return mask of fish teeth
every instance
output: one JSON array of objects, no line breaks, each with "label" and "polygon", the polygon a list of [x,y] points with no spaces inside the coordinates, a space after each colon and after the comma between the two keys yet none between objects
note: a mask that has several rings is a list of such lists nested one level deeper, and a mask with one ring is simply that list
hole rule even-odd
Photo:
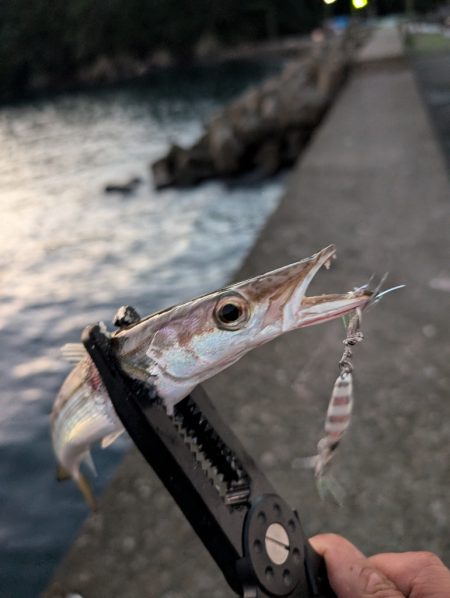
[{"label": "fish teeth", "polygon": [[330,269],[332,264],[332,260],[334,260],[336,259],[336,255],[334,253],[324,264],[325,269],[328,270]]}]

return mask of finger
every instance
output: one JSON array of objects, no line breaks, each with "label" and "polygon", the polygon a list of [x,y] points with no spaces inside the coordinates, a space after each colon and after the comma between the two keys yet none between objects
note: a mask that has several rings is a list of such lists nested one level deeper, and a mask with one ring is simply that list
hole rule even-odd
[{"label": "finger", "polygon": [[450,571],[437,556],[429,552],[408,552],[397,554],[379,554],[368,559],[371,563],[393,581],[403,593],[411,598],[448,598],[450,594]]},{"label": "finger", "polygon": [[392,581],[373,564],[353,545],[343,537],[333,534],[321,534],[310,539],[310,543],[316,551],[324,557],[330,584],[339,598],[373,598],[377,597],[390,598],[404,598],[404,594],[397,589]]}]

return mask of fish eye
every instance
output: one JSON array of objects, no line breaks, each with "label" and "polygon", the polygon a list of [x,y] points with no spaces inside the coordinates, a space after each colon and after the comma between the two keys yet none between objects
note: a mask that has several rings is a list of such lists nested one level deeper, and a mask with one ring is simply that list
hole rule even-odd
[{"label": "fish eye", "polygon": [[239,330],[247,322],[249,313],[247,302],[240,295],[233,295],[229,296],[225,296],[220,299],[215,307],[214,316],[219,327],[228,330]]}]

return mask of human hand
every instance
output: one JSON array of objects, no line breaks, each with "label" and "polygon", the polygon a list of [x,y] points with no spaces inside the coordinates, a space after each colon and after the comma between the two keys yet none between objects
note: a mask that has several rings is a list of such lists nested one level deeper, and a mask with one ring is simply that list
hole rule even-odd
[{"label": "human hand", "polygon": [[338,598],[450,598],[450,571],[437,556],[429,552],[386,553],[367,558],[352,544],[343,537],[333,534],[321,534],[309,539],[316,552],[324,557],[330,584]]}]

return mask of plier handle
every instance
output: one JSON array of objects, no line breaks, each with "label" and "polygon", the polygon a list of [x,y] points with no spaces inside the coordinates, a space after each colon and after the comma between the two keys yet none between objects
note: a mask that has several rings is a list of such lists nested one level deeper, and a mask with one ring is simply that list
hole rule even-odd
[{"label": "plier handle", "polygon": [[114,355],[111,338],[99,324],[86,328],[82,340],[102,379],[117,414],[137,447],[163,483],[219,567],[232,590],[245,598],[277,597],[330,598],[334,595],[328,583],[323,559],[313,550],[304,534],[299,516],[277,493],[229,427],[222,419],[202,388],[198,387],[187,397],[176,405],[173,415],[168,415],[162,401],[151,386],[131,378],[121,369]]}]

